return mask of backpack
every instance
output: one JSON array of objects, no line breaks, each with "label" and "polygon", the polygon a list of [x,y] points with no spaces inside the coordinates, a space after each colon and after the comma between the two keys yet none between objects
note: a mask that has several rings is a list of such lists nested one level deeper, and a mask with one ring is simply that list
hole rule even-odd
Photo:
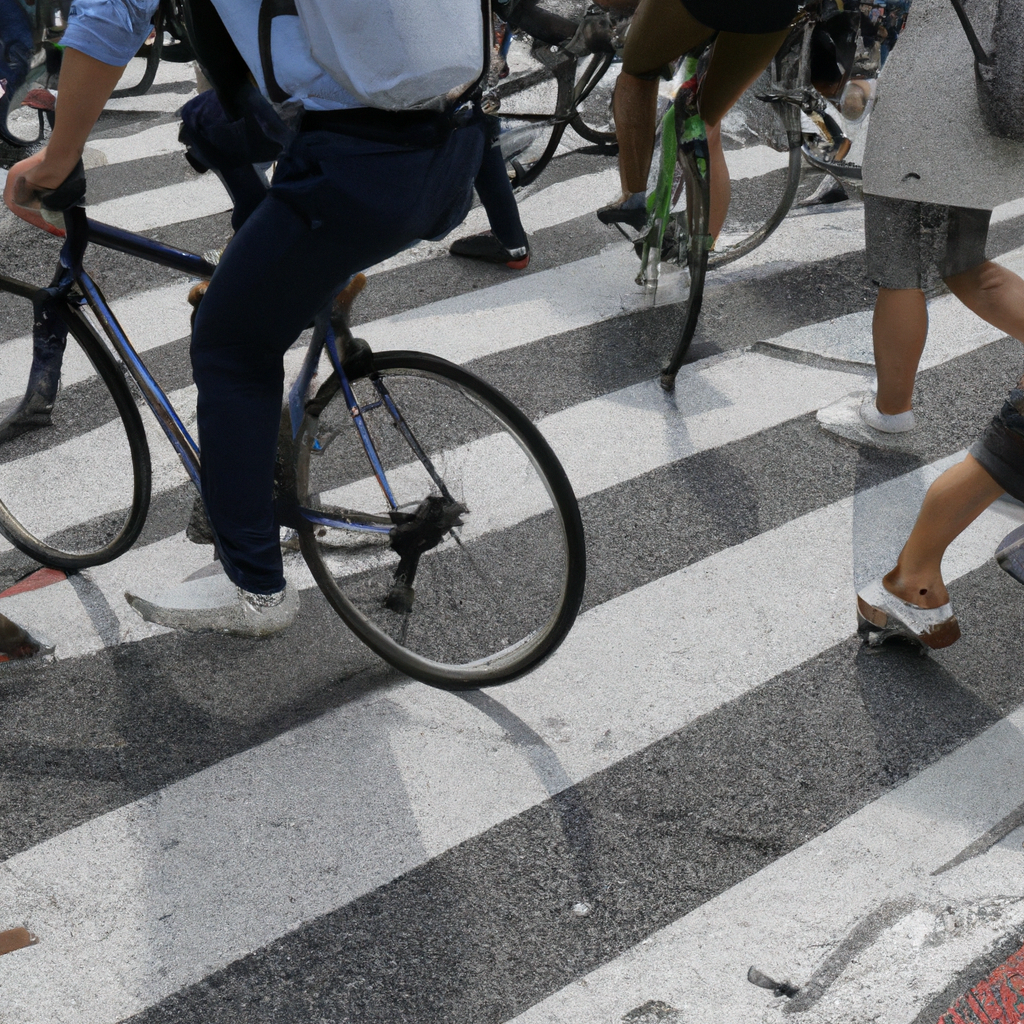
[{"label": "backpack", "polygon": [[490,16],[481,0],[261,0],[258,31],[261,63],[268,95],[279,103],[289,98],[274,77],[271,55],[271,31],[273,18],[290,14],[300,19],[314,59],[344,90],[367,106],[388,110],[440,110],[477,83],[485,74],[490,46]]},{"label": "backpack", "polygon": [[951,0],[975,55],[976,86],[980,110],[985,127],[993,136],[1015,141],[1024,141],[1024,0],[997,0],[997,12],[992,35],[993,51],[990,55],[981,44],[960,0]]}]

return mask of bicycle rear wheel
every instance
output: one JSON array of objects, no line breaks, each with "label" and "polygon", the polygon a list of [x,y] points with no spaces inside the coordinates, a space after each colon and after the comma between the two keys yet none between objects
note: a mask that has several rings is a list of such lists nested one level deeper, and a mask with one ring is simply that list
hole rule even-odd
[{"label": "bicycle rear wheel", "polygon": [[573,129],[580,137],[595,144],[609,146],[617,143],[612,104],[612,96],[617,75],[610,73],[615,55],[608,53],[599,53],[592,56],[577,77],[574,100],[577,114],[570,122]]},{"label": "bicycle rear wheel", "polygon": [[321,524],[300,533],[301,549],[316,581],[338,614],[368,646],[397,668],[422,681],[452,690],[505,682],[533,669],[559,645],[574,621],[582,599],[585,576],[585,545],[579,509],[564,470],[535,426],[504,396],[464,369],[433,356],[409,352],[375,353],[372,372],[353,381],[352,388],[396,505],[393,509],[367,464],[339,378],[333,373],[309,404],[298,444],[296,475],[299,504],[337,523],[341,518],[364,527],[362,531]]},{"label": "bicycle rear wheel", "polygon": [[[151,483],[149,451],[141,416],[120,369],[87,323],[65,309],[66,325],[80,344],[63,351],[61,320],[51,310],[39,318],[44,328],[34,346],[32,304],[24,299],[23,337],[0,343],[0,436],[0,524],[0,532],[16,547],[44,565],[74,571],[110,561],[128,549],[140,533],[148,511]],[[10,417],[24,400],[26,379],[35,398],[30,408],[36,422],[23,432],[12,431]],[[52,401],[52,413],[44,414],[47,397]],[[59,376],[63,377],[62,388],[53,400]]]}]

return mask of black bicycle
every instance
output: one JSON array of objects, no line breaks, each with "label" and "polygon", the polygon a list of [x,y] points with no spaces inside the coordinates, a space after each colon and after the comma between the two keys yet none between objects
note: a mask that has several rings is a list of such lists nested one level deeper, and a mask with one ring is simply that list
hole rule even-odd
[{"label": "black bicycle", "polygon": [[[617,143],[610,100],[614,77],[607,74],[618,59],[630,17],[576,0],[560,7],[574,16],[543,9],[536,0],[511,0],[501,15],[508,30],[499,27],[499,43],[483,102],[484,111],[498,115],[501,125],[500,141],[515,188],[533,183],[557,153],[565,132],[570,128],[584,140],[609,149]],[[528,48],[528,54],[517,52],[526,64],[507,74],[514,38]]]}]

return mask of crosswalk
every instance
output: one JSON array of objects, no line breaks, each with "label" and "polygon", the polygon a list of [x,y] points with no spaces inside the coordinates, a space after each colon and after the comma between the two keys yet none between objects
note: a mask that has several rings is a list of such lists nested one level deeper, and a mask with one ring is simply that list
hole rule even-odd
[{"label": "crosswalk", "polygon": [[[678,285],[666,269],[654,302],[635,287],[636,256],[591,215],[616,191],[614,161],[577,143],[520,200],[535,259],[526,273],[457,262],[442,243],[422,243],[372,270],[355,331],[377,348],[420,348],[468,365],[511,395],[539,425],[568,471],[588,530],[588,588],[579,620],[561,650],[528,677],[491,691],[450,695],[398,677],[345,632],[296,556],[285,567],[304,604],[295,628],[266,642],[176,634],[142,622],[122,598],[132,581],[175,582],[209,569],[210,549],[185,540],[190,485],[151,423],[155,507],[141,541],[117,562],[65,578],[47,574],[0,540],[0,612],[54,641],[52,661],[0,664],[0,929],[28,926],[40,943],[0,957],[0,1023],[111,1024],[118,1022],[464,1022],[775,1021],[794,1011],[810,1022],[933,1024],[949,987],[970,988],[1014,935],[1023,943],[1021,595],[990,559],[995,543],[1024,519],[1020,506],[1000,501],[951,547],[943,568],[966,635],[958,646],[922,659],[904,649],[867,651],[855,636],[854,588],[891,567],[930,481],[961,457],[1019,369],[1020,349],[946,297],[935,299],[921,379],[922,432],[912,453],[861,451],[820,432],[814,411],[871,382],[870,299],[860,279],[863,221],[858,204],[796,210],[766,245],[708,278],[705,319],[671,396],[654,379],[677,329]],[[228,204],[218,182],[178,166],[174,111],[188,96],[190,70],[164,65],[154,93],[115,102],[87,149],[96,219],[214,247],[226,233]],[[196,402],[187,367],[188,281],[133,273],[101,280],[136,347],[166,372],[174,403],[188,419]],[[85,430],[55,444],[32,464],[0,463],[3,487],[28,488],[96,446]],[[20,396],[26,374],[24,330],[0,308],[0,410]],[[770,148],[737,149],[732,166],[754,182],[780,165]],[[104,512],[100,489],[52,512],[57,522]],[[750,964],[801,989],[790,1001],[745,980]],[[92,378],[89,360],[69,349],[64,386]],[[993,218],[1009,233],[1024,221],[1014,203]],[[23,228],[0,223],[5,249],[26,238]],[[1024,248],[999,257],[1024,272]],[[459,234],[487,226],[475,209]]]}]

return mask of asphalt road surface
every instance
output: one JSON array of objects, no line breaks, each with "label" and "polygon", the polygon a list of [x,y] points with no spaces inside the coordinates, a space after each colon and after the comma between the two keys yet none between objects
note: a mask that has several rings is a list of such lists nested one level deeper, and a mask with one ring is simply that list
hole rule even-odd
[{"label": "asphalt road surface", "polygon": [[[670,273],[651,307],[632,283],[637,265],[629,245],[592,215],[617,192],[614,159],[575,141],[521,201],[534,256],[526,273],[459,261],[429,242],[375,269],[355,311],[357,332],[376,346],[421,348],[465,364],[508,393],[550,438],[577,491],[589,541],[584,610],[563,648],[537,672],[502,688],[452,695],[403,678],[356,642],[310,586],[294,628],[265,642],[171,632],[144,624],[121,597],[129,581],[173,584],[209,566],[212,550],[184,539],[192,492],[172,458],[159,453],[154,507],[140,543],[118,562],[70,577],[47,573],[0,541],[0,612],[55,641],[54,659],[0,664],[0,931],[26,926],[40,942],[0,957],[0,1020],[5,1024],[398,1024],[783,1021],[930,1024],[1024,943],[1023,592],[992,561],[995,544],[1024,518],[1019,507],[1000,501],[951,548],[944,567],[965,636],[955,647],[921,658],[905,644],[868,650],[856,635],[854,588],[890,568],[930,481],[972,442],[1020,371],[1020,346],[937,297],[917,395],[922,425],[909,452],[863,450],[821,432],[814,411],[870,383],[870,291],[863,279],[863,213],[857,201],[796,211],[761,250],[710,277],[700,332],[671,397],[654,380],[679,326]],[[91,215],[197,251],[221,248],[230,236],[226,197],[214,176],[197,177],[180,154],[173,111],[192,93],[188,69],[166,67],[148,96],[113,102],[89,146]],[[112,253],[92,253],[89,264],[166,388],[189,404],[187,279]],[[0,222],[4,272],[46,284],[59,245],[5,215]],[[1024,208],[997,210],[990,250],[1020,270]],[[772,165],[772,151],[749,145],[733,156],[753,194]],[[799,991],[779,996],[746,980],[750,965]],[[0,404],[16,400],[25,381],[11,370],[0,373]],[[0,337],[12,340],[27,329],[0,306]],[[462,232],[486,226],[476,209]]]}]

